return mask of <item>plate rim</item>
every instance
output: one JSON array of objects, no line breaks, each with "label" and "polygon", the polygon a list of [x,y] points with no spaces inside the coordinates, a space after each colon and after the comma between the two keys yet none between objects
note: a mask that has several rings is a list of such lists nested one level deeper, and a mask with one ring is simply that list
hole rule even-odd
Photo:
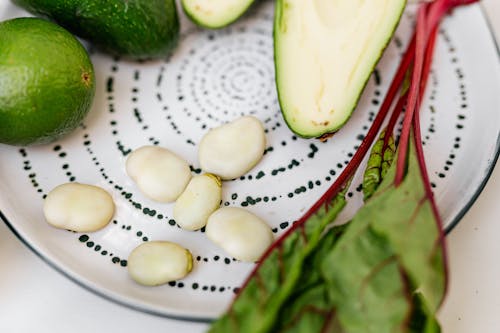
[{"label": "plate rim", "polygon": [[[200,323],[209,323],[217,318],[202,316],[193,316],[177,314],[171,314],[154,310],[146,306],[136,305],[121,299],[112,293],[107,293],[99,288],[86,283],[80,279],[66,271],[54,261],[35,248],[14,226],[0,208],[0,218],[14,235],[39,258],[50,267],[77,285],[99,297],[121,306],[150,315],[182,321]],[[500,156],[500,130],[496,141],[495,150],[489,163],[483,178],[469,200],[456,215],[445,229],[446,236],[450,234],[474,204],[483,191],[491,177]],[[489,35],[497,52],[498,57],[500,58],[500,45],[498,41],[491,22],[482,3],[479,3],[480,12],[489,32]]]}]

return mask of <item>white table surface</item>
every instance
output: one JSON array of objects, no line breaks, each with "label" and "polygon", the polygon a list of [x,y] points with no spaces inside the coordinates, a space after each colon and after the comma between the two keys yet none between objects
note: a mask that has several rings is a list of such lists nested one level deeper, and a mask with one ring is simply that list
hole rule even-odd
[{"label": "white table surface", "polygon": [[[41,332],[62,333],[117,332],[124,333],[133,332],[196,333],[205,331],[207,327],[205,324],[183,322],[156,317],[131,310],[103,299],[78,286],[47,265],[18,240],[3,223],[0,223],[0,333]],[[440,313],[440,318],[444,333],[500,333],[500,223],[499,219],[500,213],[500,168],[498,165],[480,197],[464,218],[448,237],[450,268],[450,287],[447,299]],[[500,0],[482,0],[492,24],[500,42]]]}]

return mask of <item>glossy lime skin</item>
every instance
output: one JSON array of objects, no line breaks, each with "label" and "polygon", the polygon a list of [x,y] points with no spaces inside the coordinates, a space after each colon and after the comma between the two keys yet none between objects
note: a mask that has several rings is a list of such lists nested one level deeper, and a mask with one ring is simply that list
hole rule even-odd
[{"label": "glossy lime skin", "polygon": [[63,28],[46,20],[35,18],[17,18],[0,23],[0,143],[15,145],[26,145],[47,143],[55,140],[68,133],[77,127],[90,109],[95,92],[95,80],[93,66],[85,49],[75,37]]},{"label": "glossy lime skin", "polygon": [[109,53],[136,59],[157,58],[165,56],[176,46],[179,35],[179,23],[175,0],[13,0],[13,2],[36,15],[47,17],[78,36],[86,39]]}]

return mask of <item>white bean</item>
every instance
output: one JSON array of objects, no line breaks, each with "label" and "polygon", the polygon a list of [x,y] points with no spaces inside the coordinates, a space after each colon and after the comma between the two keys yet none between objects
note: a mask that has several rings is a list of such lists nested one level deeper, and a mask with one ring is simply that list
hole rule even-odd
[{"label": "white bean", "polygon": [[153,200],[166,203],[175,201],[183,191],[191,178],[191,171],[188,163],[167,149],[154,146],[144,146],[132,152],[126,162],[126,169],[127,173],[136,183],[142,193]]},{"label": "white bean", "polygon": [[263,220],[251,213],[243,209],[234,207],[223,207],[214,212],[209,218],[206,227],[206,234],[209,239],[224,250],[233,257],[242,261],[254,262],[260,258],[260,257],[271,244],[273,241],[273,237],[271,229]]},{"label": "white bean", "polygon": [[257,118],[250,116],[244,116],[230,123],[225,124],[209,131],[201,140],[199,148],[199,159],[201,167],[205,172],[216,174],[225,180],[237,178],[245,174],[257,164],[263,156],[265,150],[266,140],[263,125]]},{"label": "white bean", "polygon": [[58,186],[48,193],[43,206],[43,212],[48,223],[57,228],[65,229],[80,232],[90,232],[98,230],[106,226],[110,221],[114,215],[115,207],[112,197],[106,191],[99,187],[95,186],[77,183],[67,183]]},{"label": "white bean", "polygon": [[135,248],[128,257],[128,271],[133,280],[143,285],[150,286],[160,285],[165,283],[183,278],[192,270],[193,262],[191,253],[186,249],[175,243],[164,241],[150,241],[142,244]]},{"label": "white bean", "polygon": [[187,186],[185,190],[177,200],[174,206],[173,213],[174,218],[178,225],[184,229],[191,230],[198,230],[206,225],[208,217],[219,207],[222,196],[222,185],[220,179],[216,176],[212,174],[206,174],[193,177]]}]

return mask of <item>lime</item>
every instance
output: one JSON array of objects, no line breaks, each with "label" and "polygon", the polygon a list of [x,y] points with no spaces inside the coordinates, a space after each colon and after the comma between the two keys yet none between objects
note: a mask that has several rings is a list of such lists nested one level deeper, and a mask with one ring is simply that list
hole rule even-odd
[{"label": "lime", "polygon": [[92,64],[86,51],[79,41],[64,29],[43,19],[33,18],[17,18],[0,23],[0,143],[15,145],[24,145],[48,143],[55,140],[68,133],[77,127],[90,109],[95,91],[95,78]]}]

